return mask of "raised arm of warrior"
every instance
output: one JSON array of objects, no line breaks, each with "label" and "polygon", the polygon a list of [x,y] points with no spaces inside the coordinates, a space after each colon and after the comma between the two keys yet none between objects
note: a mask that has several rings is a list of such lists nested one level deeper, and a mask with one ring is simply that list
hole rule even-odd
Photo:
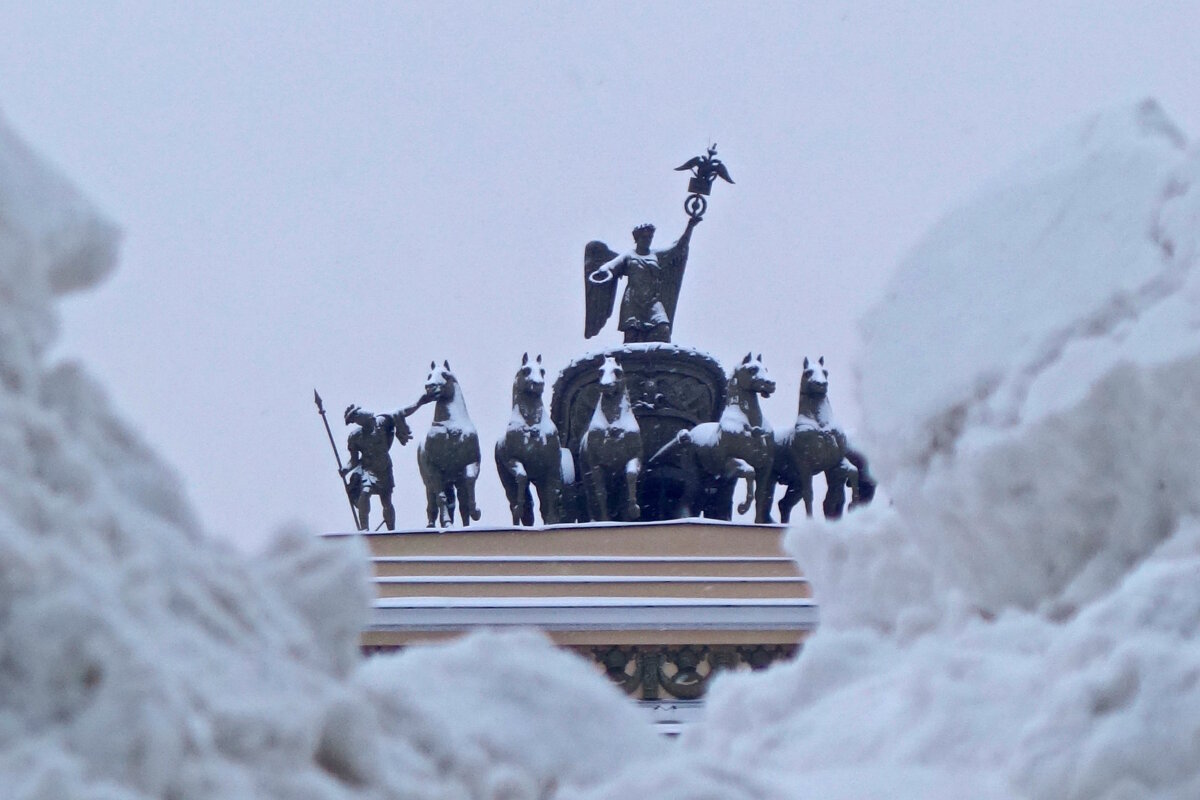
[{"label": "raised arm of warrior", "polygon": [[[407,416],[402,410],[393,415],[395,427],[395,436],[402,446],[406,444],[413,439],[413,434],[405,418]],[[410,414],[419,406],[415,404],[408,412]]]},{"label": "raised arm of warrior", "polygon": [[[399,432],[402,421],[408,416],[412,414],[422,406],[434,400],[434,398],[426,395],[424,395],[412,404],[397,411],[395,415],[397,422],[397,431]],[[406,430],[408,426],[405,421],[403,425]]]}]

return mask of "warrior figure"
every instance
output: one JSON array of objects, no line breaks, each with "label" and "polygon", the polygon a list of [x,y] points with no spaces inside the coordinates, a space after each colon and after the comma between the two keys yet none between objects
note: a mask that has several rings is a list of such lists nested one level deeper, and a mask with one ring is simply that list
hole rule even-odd
[{"label": "warrior figure", "polygon": [[347,445],[351,458],[342,475],[348,476],[348,490],[350,498],[357,509],[361,530],[370,530],[369,515],[371,494],[378,497],[382,508],[383,518],[388,530],[395,530],[395,510],[391,500],[394,484],[392,463],[389,452],[394,437],[404,446],[413,438],[403,412],[392,415],[375,415],[351,404],[345,411],[344,418],[346,424],[358,424],[358,428],[349,435]]},{"label": "warrior figure", "polygon": [[656,228],[649,224],[638,225],[632,232],[636,249],[621,256],[612,251],[602,242],[594,241],[586,245],[584,263],[586,311],[585,324],[585,338],[593,337],[600,331],[611,316],[615,300],[617,278],[626,277],[626,285],[620,308],[618,329],[625,333],[624,343],[649,342],[669,342],[681,283],[687,260],[691,233],[699,218],[691,216],[681,237],[670,248],[653,251],[650,247]]}]

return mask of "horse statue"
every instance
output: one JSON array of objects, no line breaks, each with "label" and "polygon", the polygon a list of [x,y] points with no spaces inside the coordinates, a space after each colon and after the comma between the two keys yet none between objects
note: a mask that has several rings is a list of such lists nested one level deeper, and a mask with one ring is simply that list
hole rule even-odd
[{"label": "horse statue", "polygon": [[822,356],[815,364],[804,358],[799,398],[798,415],[794,427],[775,433],[776,456],[772,487],[776,481],[788,487],[779,502],[781,522],[788,523],[792,509],[801,498],[804,502],[807,516],[812,517],[814,497],[812,479],[817,473],[824,473],[828,489],[822,506],[825,519],[836,519],[842,515],[847,485],[851,490],[851,507],[868,502],[874,494],[875,484],[868,471],[865,456],[850,446],[844,432],[833,423],[831,405],[828,399],[828,373]]},{"label": "horse statue", "polygon": [[514,526],[533,526],[534,516],[531,485],[537,490],[542,519],[545,525],[574,520],[575,514],[565,511],[571,507],[574,496],[574,464],[569,450],[562,447],[557,428],[551,420],[543,402],[546,373],[540,354],[532,363],[526,353],[514,378],[512,413],[504,437],[495,445],[495,459],[499,476],[509,502]]},{"label": "horse statue", "polygon": [[[697,468],[707,498],[703,503],[703,515],[727,520],[732,518],[732,499],[738,479],[746,480],[746,497],[737,509],[739,514],[745,513],[754,505],[756,523],[770,523],[771,485],[770,479],[775,449],[772,431],[760,408],[759,397],[768,397],[775,391],[775,383],[769,376],[760,356],[748,355],[735,367],[727,382],[726,404],[718,421],[702,423],[679,433],[649,459],[652,464],[691,460]],[[698,491],[689,491],[689,501],[684,503],[684,513],[694,514]]]},{"label": "horse statue", "polygon": [[625,372],[615,359],[609,355],[600,367],[601,375],[598,384],[600,392],[592,418],[580,441],[579,459],[589,514],[592,520],[607,521],[613,516],[625,521],[637,521],[642,511],[637,501],[637,483],[641,471],[642,441],[639,425],[634,415],[625,382]]},{"label": "horse statue", "polygon": [[433,361],[425,383],[425,394],[414,404],[401,411],[406,418],[424,403],[436,402],[432,425],[418,448],[418,467],[426,489],[428,527],[452,525],[457,497],[459,503],[462,525],[467,526],[481,515],[475,500],[475,484],[479,474],[481,458],[477,431],[469,417],[459,383],[445,360],[441,369]]}]

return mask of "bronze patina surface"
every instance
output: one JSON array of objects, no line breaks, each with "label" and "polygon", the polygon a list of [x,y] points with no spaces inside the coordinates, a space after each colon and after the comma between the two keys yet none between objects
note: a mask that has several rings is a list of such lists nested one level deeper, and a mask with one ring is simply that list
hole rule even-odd
[{"label": "bronze patina surface", "polygon": [[424,396],[402,413],[406,416],[425,403],[435,403],[435,410],[431,427],[418,447],[418,467],[426,489],[428,527],[452,525],[457,502],[463,526],[468,526],[472,520],[479,520],[481,515],[475,500],[475,484],[479,474],[481,458],[477,431],[468,414],[460,384],[447,362],[440,367],[433,361],[426,379]]},{"label": "bronze patina surface", "polygon": [[512,410],[504,436],[495,445],[495,457],[498,473],[508,499],[514,525],[533,525],[534,517],[531,487],[537,491],[542,520],[546,524],[574,521],[574,469],[570,452],[561,446],[559,432],[543,403],[546,372],[540,354],[531,362],[526,352],[514,378],[512,394]]},{"label": "bronze patina surface", "polygon": [[606,521],[612,519],[635,521],[640,519],[641,511],[637,498],[638,480],[640,476],[643,450],[640,429],[626,388],[624,370],[614,358],[608,357],[600,367],[599,393],[592,416],[582,435],[579,446],[580,477],[586,496],[589,515],[593,520]]},{"label": "bronze patina surface", "polygon": [[[633,414],[637,421],[643,446],[642,455],[655,453],[678,433],[700,423],[715,421],[725,403],[726,377],[721,365],[708,354],[670,344],[645,344],[628,346],[586,356],[567,366],[554,383],[551,412],[563,445],[577,457],[582,438],[593,418],[600,393],[600,366],[609,358],[619,359]],[[638,501],[642,521],[680,518],[693,515],[691,501],[686,495],[687,489],[696,485],[693,465],[660,464],[643,466],[638,484]]]},{"label": "bronze patina surface", "polygon": [[359,426],[349,434],[347,444],[350,457],[347,465],[341,472],[347,483],[348,494],[357,512],[357,519],[362,530],[370,530],[370,497],[374,495],[379,498],[384,522],[389,530],[395,530],[395,510],[391,500],[394,488],[393,467],[389,452],[393,439],[399,440],[402,446],[412,439],[412,434],[402,414],[376,414],[366,411],[355,405],[351,405],[343,412],[346,425],[355,424]]},{"label": "bronze patina surface", "polygon": [[616,292],[616,281],[624,276],[626,283],[620,306],[618,327],[625,335],[625,343],[650,342],[669,342],[678,298],[687,261],[691,232],[700,219],[693,217],[688,222],[683,233],[676,242],[666,249],[652,250],[651,245],[656,229],[652,224],[642,224],[633,229],[634,249],[620,256],[600,241],[589,242],[585,248],[584,267],[586,308],[585,337],[590,338],[599,332],[612,314]]},{"label": "bronze patina surface", "polygon": [[771,485],[770,477],[775,448],[772,430],[760,408],[759,397],[768,397],[775,391],[775,382],[769,377],[760,353],[756,358],[749,352],[731,373],[727,386],[726,404],[717,421],[700,423],[689,430],[681,431],[649,459],[652,466],[663,464],[694,465],[686,474],[695,483],[685,488],[687,516],[703,516],[727,520],[732,519],[732,501],[737,480],[744,480],[746,484],[745,500],[738,506],[738,513],[744,513],[755,506],[755,523],[770,523]]},{"label": "bronze patina surface", "polygon": [[776,458],[772,481],[784,484],[787,490],[779,502],[781,522],[789,522],[792,508],[803,499],[807,516],[813,516],[813,476],[823,472],[828,486],[822,507],[825,518],[834,519],[841,516],[845,502],[845,490],[848,485],[851,490],[850,508],[868,502],[873,497],[875,484],[868,472],[866,458],[862,453],[850,447],[846,434],[833,421],[831,404],[828,398],[828,371],[821,356],[816,363],[804,358],[796,424],[776,432]]}]

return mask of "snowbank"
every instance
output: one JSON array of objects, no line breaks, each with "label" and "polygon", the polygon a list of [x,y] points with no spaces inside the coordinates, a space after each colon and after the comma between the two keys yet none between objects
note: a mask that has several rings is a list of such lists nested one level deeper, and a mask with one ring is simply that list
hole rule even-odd
[{"label": "snowbank", "polygon": [[96,283],[112,269],[118,238],[114,228],[0,125],[0,795],[9,800],[256,798],[541,797],[555,784],[587,784],[663,747],[639,716],[587,665],[535,636],[483,636],[445,648],[361,664],[356,643],[371,600],[364,551],[318,541],[311,533],[287,532],[255,562],[203,537],[172,473],[109,408],[104,392],[77,366],[44,362],[56,328],[53,296]]},{"label": "snowbank", "polygon": [[1191,465],[1196,449],[1197,392],[1179,391],[1200,350],[1195,269],[1200,162],[1184,153],[1181,136],[1149,102],[1129,112],[1091,118],[996,182],[985,194],[944,220],[898,269],[882,306],[867,319],[862,389],[869,434],[880,443],[880,467],[906,523],[940,573],[988,610],[1057,602],[1063,611],[1098,596],[1169,533],[1200,496]]},{"label": "snowbank", "polygon": [[[851,515],[840,524],[805,523],[792,530],[787,543],[814,580],[824,624],[798,661],[760,676],[728,676],[715,683],[704,722],[685,733],[681,744],[698,764],[753,774],[777,796],[866,797],[1200,798],[1200,562],[1200,487],[1194,468],[1200,461],[1200,160],[1153,102],[1085,121],[1015,168],[937,226],[899,267],[881,305],[866,318],[861,388],[870,449],[894,504]],[[676,764],[679,790],[667,797],[702,796]],[[662,778],[627,776],[621,789],[634,793]]]}]

